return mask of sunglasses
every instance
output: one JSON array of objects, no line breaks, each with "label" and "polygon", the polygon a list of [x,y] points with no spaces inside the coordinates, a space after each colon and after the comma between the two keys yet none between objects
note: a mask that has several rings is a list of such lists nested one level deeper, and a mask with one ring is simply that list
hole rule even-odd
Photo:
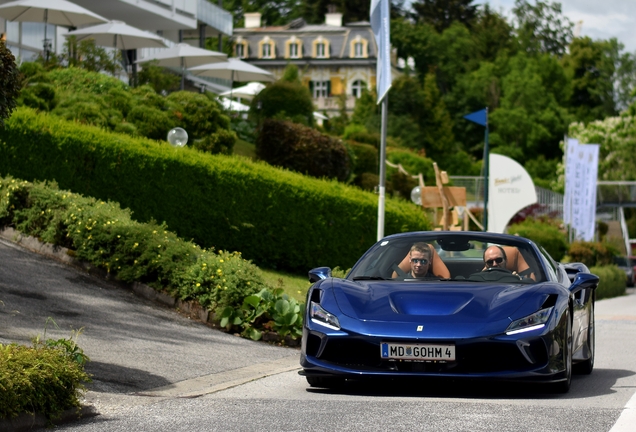
[{"label": "sunglasses", "polygon": [[418,259],[414,258],[410,260],[411,263],[416,264],[425,265],[429,263],[430,262],[426,259]]},{"label": "sunglasses", "polygon": [[498,257],[498,258],[487,260],[486,263],[488,267],[492,267],[495,263],[500,264],[504,261],[503,257]]}]

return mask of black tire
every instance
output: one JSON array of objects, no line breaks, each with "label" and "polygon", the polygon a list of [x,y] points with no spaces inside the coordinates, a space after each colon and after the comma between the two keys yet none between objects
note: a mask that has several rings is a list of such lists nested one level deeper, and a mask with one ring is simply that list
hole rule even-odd
[{"label": "black tire", "polygon": [[566,342],[564,347],[565,353],[564,352],[565,362],[565,369],[566,379],[562,381],[552,384],[552,391],[555,393],[559,393],[564,394],[569,392],[571,384],[572,372],[572,321],[568,313],[565,318],[566,318],[567,322],[565,338],[566,338]]},{"label": "black tire", "polygon": [[594,367],[595,355],[595,329],[594,306],[594,302],[592,302],[591,307],[590,320],[588,328],[588,334],[587,341],[588,347],[590,351],[590,357],[586,360],[575,365],[575,372],[579,374],[588,375],[592,373]]},{"label": "black tire", "polygon": [[335,388],[340,387],[344,384],[345,380],[341,378],[333,377],[311,376],[307,376],[306,379],[308,383],[311,387],[330,388]]}]

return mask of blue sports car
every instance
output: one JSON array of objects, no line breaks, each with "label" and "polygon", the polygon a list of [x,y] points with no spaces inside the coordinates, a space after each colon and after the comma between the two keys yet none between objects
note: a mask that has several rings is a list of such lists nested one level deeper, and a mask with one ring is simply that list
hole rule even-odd
[{"label": "blue sports car", "polygon": [[599,279],[582,263],[566,264],[556,263],[543,248],[529,240],[516,236],[475,232],[436,232],[404,233],[386,237],[370,248],[353,267],[345,278],[335,278],[328,267],[315,268],[308,273],[312,285],[308,292],[303,330],[300,372],[312,387],[335,387],[347,381],[376,377],[445,377],[455,379],[493,379],[548,383],[553,391],[568,392],[573,371],[589,375],[594,366],[594,312],[595,292]]}]

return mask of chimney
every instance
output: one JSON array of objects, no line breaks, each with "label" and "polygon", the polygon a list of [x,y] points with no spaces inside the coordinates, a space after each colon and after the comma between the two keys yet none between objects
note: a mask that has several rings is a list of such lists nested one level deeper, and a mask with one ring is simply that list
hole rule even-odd
[{"label": "chimney", "polygon": [[245,28],[260,28],[261,26],[261,19],[262,15],[258,12],[253,12],[255,13],[246,13],[244,14],[245,22]]},{"label": "chimney", "polygon": [[341,13],[334,12],[332,13],[326,13],[325,16],[325,24],[329,26],[342,27],[342,18],[343,14]]}]

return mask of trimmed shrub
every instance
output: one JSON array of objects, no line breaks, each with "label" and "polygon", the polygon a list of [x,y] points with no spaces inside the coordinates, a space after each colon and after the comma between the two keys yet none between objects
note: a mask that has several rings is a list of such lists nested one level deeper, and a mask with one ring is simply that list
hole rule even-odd
[{"label": "trimmed shrub", "polygon": [[[179,126],[185,129],[188,133],[192,140],[205,138],[221,130],[227,130],[229,133],[230,125],[230,118],[223,114],[218,104],[212,101],[205,96],[201,94],[185,91],[179,91],[170,94],[166,99],[169,108],[176,121],[174,126]],[[225,146],[231,148],[235,140],[230,143],[226,142]]]},{"label": "trimmed shrub", "polygon": [[372,133],[368,132],[364,126],[355,124],[351,124],[346,127],[343,135],[343,139],[347,140],[366,144],[374,146],[376,149],[380,147],[380,143],[381,139],[380,134],[376,133]]},{"label": "trimmed shrub", "polygon": [[298,82],[277,81],[264,89],[252,100],[250,112],[250,116],[256,120],[259,124],[266,119],[276,118],[281,119],[288,120],[308,126],[313,126],[314,122],[313,115],[314,108],[311,96],[308,89]]},{"label": "trimmed shrub", "polygon": [[568,253],[569,259],[573,262],[581,262],[589,267],[598,266],[607,266],[613,264],[613,257],[617,254],[615,250],[604,243],[598,242],[575,241],[570,246]]},{"label": "trimmed shrub", "polygon": [[49,111],[55,107],[57,102],[54,86],[47,83],[37,82],[22,89],[21,93],[17,100],[17,104],[21,106],[23,105],[40,110]]},{"label": "trimmed shrub", "polygon": [[194,141],[192,147],[201,151],[213,154],[222,154],[231,155],[237,139],[235,132],[223,129],[219,129],[216,133],[211,134],[200,140]]},{"label": "trimmed shrub", "polygon": [[363,173],[378,173],[379,171],[378,163],[379,155],[378,150],[372,145],[349,141],[348,144],[354,152],[356,159],[354,174],[359,175]]},{"label": "trimmed shrub", "polygon": [[[349,267],[376,241],[377,211],[377,196],[333,181],[319,180],[238,157],[205,154],[188,148],[177,149],[151,140],[110,133],[96,128],[67,122],[47,114],[38,114],[29,108],[19,108],[7,122],[7,127],[0,131],[0,174],[9,174],[29,180],[56,180],[60,187],[100,199],[116,201],[129,208],[137,221],[163,220],[182,238],[192,239],[201,246],[233,251],[242,250],[245,257],[267,267],[304,272],[319,265]],[[385,234],[429,229],[430,225],[420,209],[411,204],[387,198],[385,212]]]},{"label": "trimmed shrub", "polygon": [[596,290],[596,298],[597,300],[625,295],[626,291],[626,284],[625,273],[615,265],[607,265],[603,266],[598,266],[590,267],[590,272],[600,277],[598,288]]},{"label": "trimmed shrub", "polygon": [[[419,155],[410,150],[393,148],[387,148],[387,159],[394,164],[401,164],[406,171],[411,175],[416,175],[422,172],[424,179],[426,185],[435,185],[435,177],[433,165],[433,160]],[[440,170],[445,170],[445,167],[439,166]]]},{"label": "trimmed shrub", "polygon": [[556,261],[560,261],[565,255],[568,250],[566,234],[558,228],[552,224],[542,222],[531,218],[526,218],[523,222],[509,226],[507,230],[508,234],[518,235],[529,239],[542,246],[550,255]]},{"label": "trimmed shrub", "polygon": [[340,140],[323,134],[311,128],[290,122],[270,119],[266,119],[261,125],[256,143],[256,153],[259,158],[273,165],[285,168],[318,178],[324,177],[337,179],[341,181],[347,180],[351,173],[351,162],[347,150]]}]

